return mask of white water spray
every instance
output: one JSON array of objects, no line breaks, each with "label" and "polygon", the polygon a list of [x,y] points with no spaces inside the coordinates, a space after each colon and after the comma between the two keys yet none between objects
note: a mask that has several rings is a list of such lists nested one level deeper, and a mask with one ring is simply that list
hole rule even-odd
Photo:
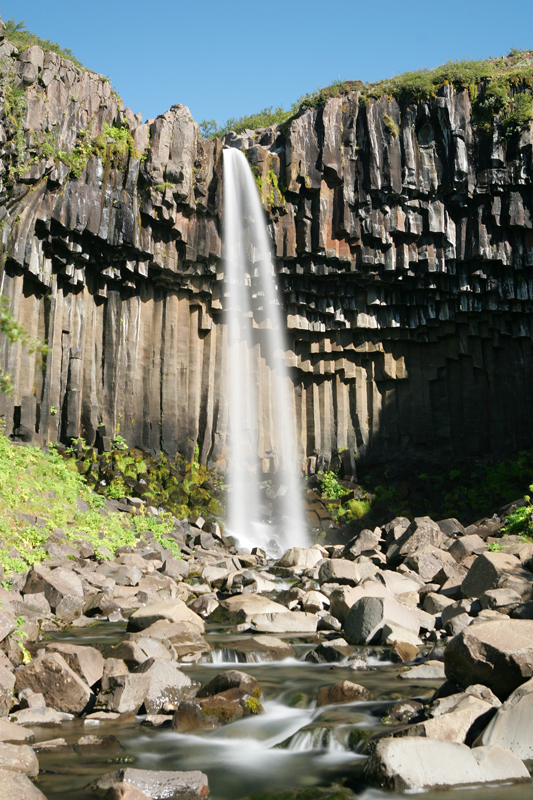
[{"label": "white water spray", "polygon": [[[273,538],[282,550],[306,544],[307,536],[298,476],[296,446],[296,417],[285,360],[285,319],[278,301],[276,279],[263,209],[251,170],[244,155],[235,148],[223,151],[224,165],[224,247],[226,290],[225,305],[229,352],[229,462],[228,531],[244,545],[265,547]],[[282,474],[282,483],[276,491],[282,518],[268,525],[261,504],[260,484],[263,479],[261,458],[273,463],[276,473]],[[259,432],[263,431],[263,441],[259,441]]]}]

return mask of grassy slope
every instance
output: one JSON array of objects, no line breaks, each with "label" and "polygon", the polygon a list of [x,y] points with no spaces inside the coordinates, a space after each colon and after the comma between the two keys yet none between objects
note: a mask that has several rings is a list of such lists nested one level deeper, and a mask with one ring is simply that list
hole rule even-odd
[{"label": "grassy slope", "polygon": [[[0,535],[3,541],[0,550],[0,560],[6,575],[25,572],[29,565],[41,562],[46,555],[43,545],[52,531],[58,527],[65,532],[67,540],[73,542],[81,539],[91,542],[100,555],[114,554],[117,547],[136,544],[135,532],[154,530],[155,538],[179,555],[175,542],[164,537],[174,526],[171,516],[164,521],[141,516],[132,518],[123,514],[105,513],[103,499],[92,492],[78,472],[73,461],[64,459],[53,451],[45,453],[36,447],[16,446],[0,433]],[[46,527],[33,525],[18,515],[22,513],[37,516],[46,522]]]}]

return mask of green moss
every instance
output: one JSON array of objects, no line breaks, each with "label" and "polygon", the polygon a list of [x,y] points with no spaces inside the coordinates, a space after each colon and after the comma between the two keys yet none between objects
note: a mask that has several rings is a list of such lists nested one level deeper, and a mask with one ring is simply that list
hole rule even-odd
[{"label": "green moss", "polygon": [[249,710],[251,714],[260,714],[264,712],[264,709],[260,701],[255,697],[249,697],[244,701],[245,708]]},{"label": "green moss", "polygon": [[399,134],[399,129],[397,125],[391,116],[386,114],[383,118],[385,127],[389,132],[393,138],[397,138]]}]

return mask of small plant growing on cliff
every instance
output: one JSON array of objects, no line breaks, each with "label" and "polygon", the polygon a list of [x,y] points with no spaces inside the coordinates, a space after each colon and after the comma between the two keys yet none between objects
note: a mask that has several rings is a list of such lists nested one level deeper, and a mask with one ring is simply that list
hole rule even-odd
[{"label": "small plant growing on cliff", "polygon": [[322,476],[321,491],[322,497],[331,500],[340,498],[347,493],[346,489],[339,483],[336,473],[332,471],[325,471]]},{"label": "small plant growing on cliff", "polygon": [[51,51],[62,57],[72,61],[77,68],[86,69],[81,62],[77,59],[69,48],[63,48],[58,44],[47,39],[42,39],[38,36],[27,29],[22,19],[17,23],[14,17],[5,22],[5,35],[19,50],[23,50],[33,45],[37,45],[46,51]]},{"label": "small plant growing on cliff", "polygon": [[395,122],[390,115],[384,115],[383,119],[385,127],[389,132],[393,138],[397,138],[399,134],[399,130],[398,126]]}]

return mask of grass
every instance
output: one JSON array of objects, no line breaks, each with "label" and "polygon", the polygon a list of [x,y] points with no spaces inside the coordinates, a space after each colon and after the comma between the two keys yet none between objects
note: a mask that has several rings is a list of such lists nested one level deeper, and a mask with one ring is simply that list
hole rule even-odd
[{"label": "grass", "polygon": [[[46,556],[44,546],[50,534],[57,528],[62,529],[68,542],[83,540],[92,543],[96,553],[103,559],[114,555],[117,548],[126,545],[134,546],[137,541],[136,533],[152,532],[154,540],[171,549],[175,556],[180,556],[175,541],[166,537],[175,526],[171,518],[164,519],[136,517],[130,518],[118,513],[101,514],[104,499],[94,493],[80,474],[73,460],[65,459],[52,449],[47,453],[34,446],[14,446],[5,435],[0,434],[0,559],[6,578],[13,573],[23,574],[31,565],[40,563]],[[19,517],[20,512],[36,516],[45,521],[45,527],[36,526]],[[88,510],[81,511],[77,508],[79,499],[88,504]]]},{"label": "grass", "polygon": [[[204,120],[201,124],[204,135],[209,138],[220,138],[230,131],[240,134],[246,129],[254,130],[276,124],[286,127],[290,121],[304,110],[323,106],[329,98],[342,96],[354,91],[360,91],[360,104],[365,105],[372,99],[386,98],[400,102],[420,103],[434,96],[442,85],[452,85],[459,90],[467,88],[474,106],[475,122],[481,129],[491,128],[495,115],[500,114],[505,135],[510,135],[529,126],[533,118],[533,95],[530,88],[533,84],[533,51],[520,51],[513,48],[507,56],[477,60],[452,60],[432,69],[427,68],[406,72],[392,78],[366,84],[359,81],[344,81],[339,79],[328,86],[302,96],[286,110],[283,106],[265,108],[259,112],[238,118],[230,118],[219,126],[215,120]],[[394,139],[398,134],[397,124],[386,114],[385,125]]]},{"label": "grass", "polygon": [[77,59],[69,48],[63,48],[58,44],[48,39],[43,39],[31,32],[25,27],[24,20],[16,22],[15,18],[11,18],[5,23],[5,36],[21,51],[31,46],[36,45],[47,51],[51,51],[62,57],[71,61],[77,67],[81,69],[86,69],[82,63]]}]

